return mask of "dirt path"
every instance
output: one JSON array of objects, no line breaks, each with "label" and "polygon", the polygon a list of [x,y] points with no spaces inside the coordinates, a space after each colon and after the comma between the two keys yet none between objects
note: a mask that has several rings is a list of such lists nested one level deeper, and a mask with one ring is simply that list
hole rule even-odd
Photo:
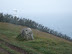
[{"label": "dirt path", "polygon": [[0,48],[0,54],[11,54],[11,53],[1,47]]},{"label": "dirt path", "polygon": [[28,53],[28,52],[21,48],[11,44],[5,41],[0,39],[0,43],[1,43],[10,48],[16,51],[21,53],[22,54],[31,54],[33,53]]}]

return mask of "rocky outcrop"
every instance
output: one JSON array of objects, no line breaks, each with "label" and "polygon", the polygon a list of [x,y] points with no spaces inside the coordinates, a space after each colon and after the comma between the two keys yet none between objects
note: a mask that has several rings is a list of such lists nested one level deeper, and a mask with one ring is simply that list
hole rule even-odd
[{"label": "rocky outcrop", "polygon": [[19,36],[21,37],[19,38],[22,38],[24,40],[33,40],[34,39],[32,30],[30,29],[32,28],[26,28],[22,29],[22,30]]}]

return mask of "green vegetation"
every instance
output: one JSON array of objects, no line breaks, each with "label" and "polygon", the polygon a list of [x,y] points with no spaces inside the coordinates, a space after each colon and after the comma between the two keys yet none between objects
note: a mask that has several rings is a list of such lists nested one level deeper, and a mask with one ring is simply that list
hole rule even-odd
[{"label": "green vegetation", "polygon": [[54,30],[44,26],[36,22],[29,19],[21,18],[7,14],[0,13],[0,22],[4,22],[13,24],[18,25],[25,26],[36,29],[40,30],[40,31],[48,33],[53,35],[67,40],[72,41],[72,39],[68,36],[65,34],[63,34],[57,31],[54,31]]},{"label": "green vegetation", "polygon": [[20,33],[16,38],[16,39],[20,41],[24,41],[24,39],[21,35]]},{"label": "green vegetation", "polygon": [[[23,40],[25,41],[20,41],[15,38],[20,34],[21,29],[25,27],[21,26],[20,26],[7,23],[0,23],[0,39],[1,39],[11,44],[19,47],[25,50],[30,53],[37,54],[72,54],[72,42],[66,40],[55,36],[44,32],[42,32],[38,30],[32,29],[34,34],[34,38],[36,39],[28,41]],[[14,50],[9,49],[11,50],[9,51],[14,53]],[[7,49],[8,51],[8,48],[4,48]],[[1,44],[0,48],[2,46]],[[3,47],[5,46],[4,44]]]},{"label": "green vegetation", "polygon": [[[12,49],[11,49],[3,44],[0,44],[0,48],[1,47],[7,51],[8,52],[12,54],[21,54],[17,52]],[[0,52],[0,54],[2,54],[2,52]]]}]

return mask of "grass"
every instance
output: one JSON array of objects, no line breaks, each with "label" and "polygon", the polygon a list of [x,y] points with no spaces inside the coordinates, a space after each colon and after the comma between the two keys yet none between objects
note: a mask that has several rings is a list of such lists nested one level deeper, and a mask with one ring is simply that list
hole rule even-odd
[{"label": "grass", "polygon": [[[12,54],[21,54],[17,52],[12,49],[11,49],[3,44],[0,44],[0,48],[1,47],[6,50],[6,51],[11,53]],[[2,52],[0,52],[0,54],[2,54]]]},{"label": "grass", "polygon": [[0,38],[10,43],[23,49],[29,52],[32,52],[34,54],[72,54],[72,42],[70,42],[61,38],[57,37],[47,33],[39,31],[40,30],[32,29],[34,34],[34,38],[36,38],[34,40],[24,41],[20,41],[15,38],[20,34],[21,29],[25,28],[23,26],[15,25],[7,23],[0,23]]}]

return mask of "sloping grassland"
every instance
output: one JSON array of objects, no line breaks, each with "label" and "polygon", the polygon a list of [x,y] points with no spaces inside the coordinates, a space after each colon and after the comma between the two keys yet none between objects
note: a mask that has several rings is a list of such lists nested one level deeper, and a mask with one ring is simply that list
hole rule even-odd
[{"label": "sloping grassland", "polygon": [[38,31],[40,30],[32,29],[34,34],[34,38],[36,38],[34,40],[24,41],[20,41],[15,38],[20,34],[20,31],[24,28],[26,27],[24,26],[17,25],[6,23],[1,23],[0,21],[0,54],[6,54],[4,53],[11,54],[72,54],[72,42],[70,42],[61,38],[55,36],[44,32]]}]

